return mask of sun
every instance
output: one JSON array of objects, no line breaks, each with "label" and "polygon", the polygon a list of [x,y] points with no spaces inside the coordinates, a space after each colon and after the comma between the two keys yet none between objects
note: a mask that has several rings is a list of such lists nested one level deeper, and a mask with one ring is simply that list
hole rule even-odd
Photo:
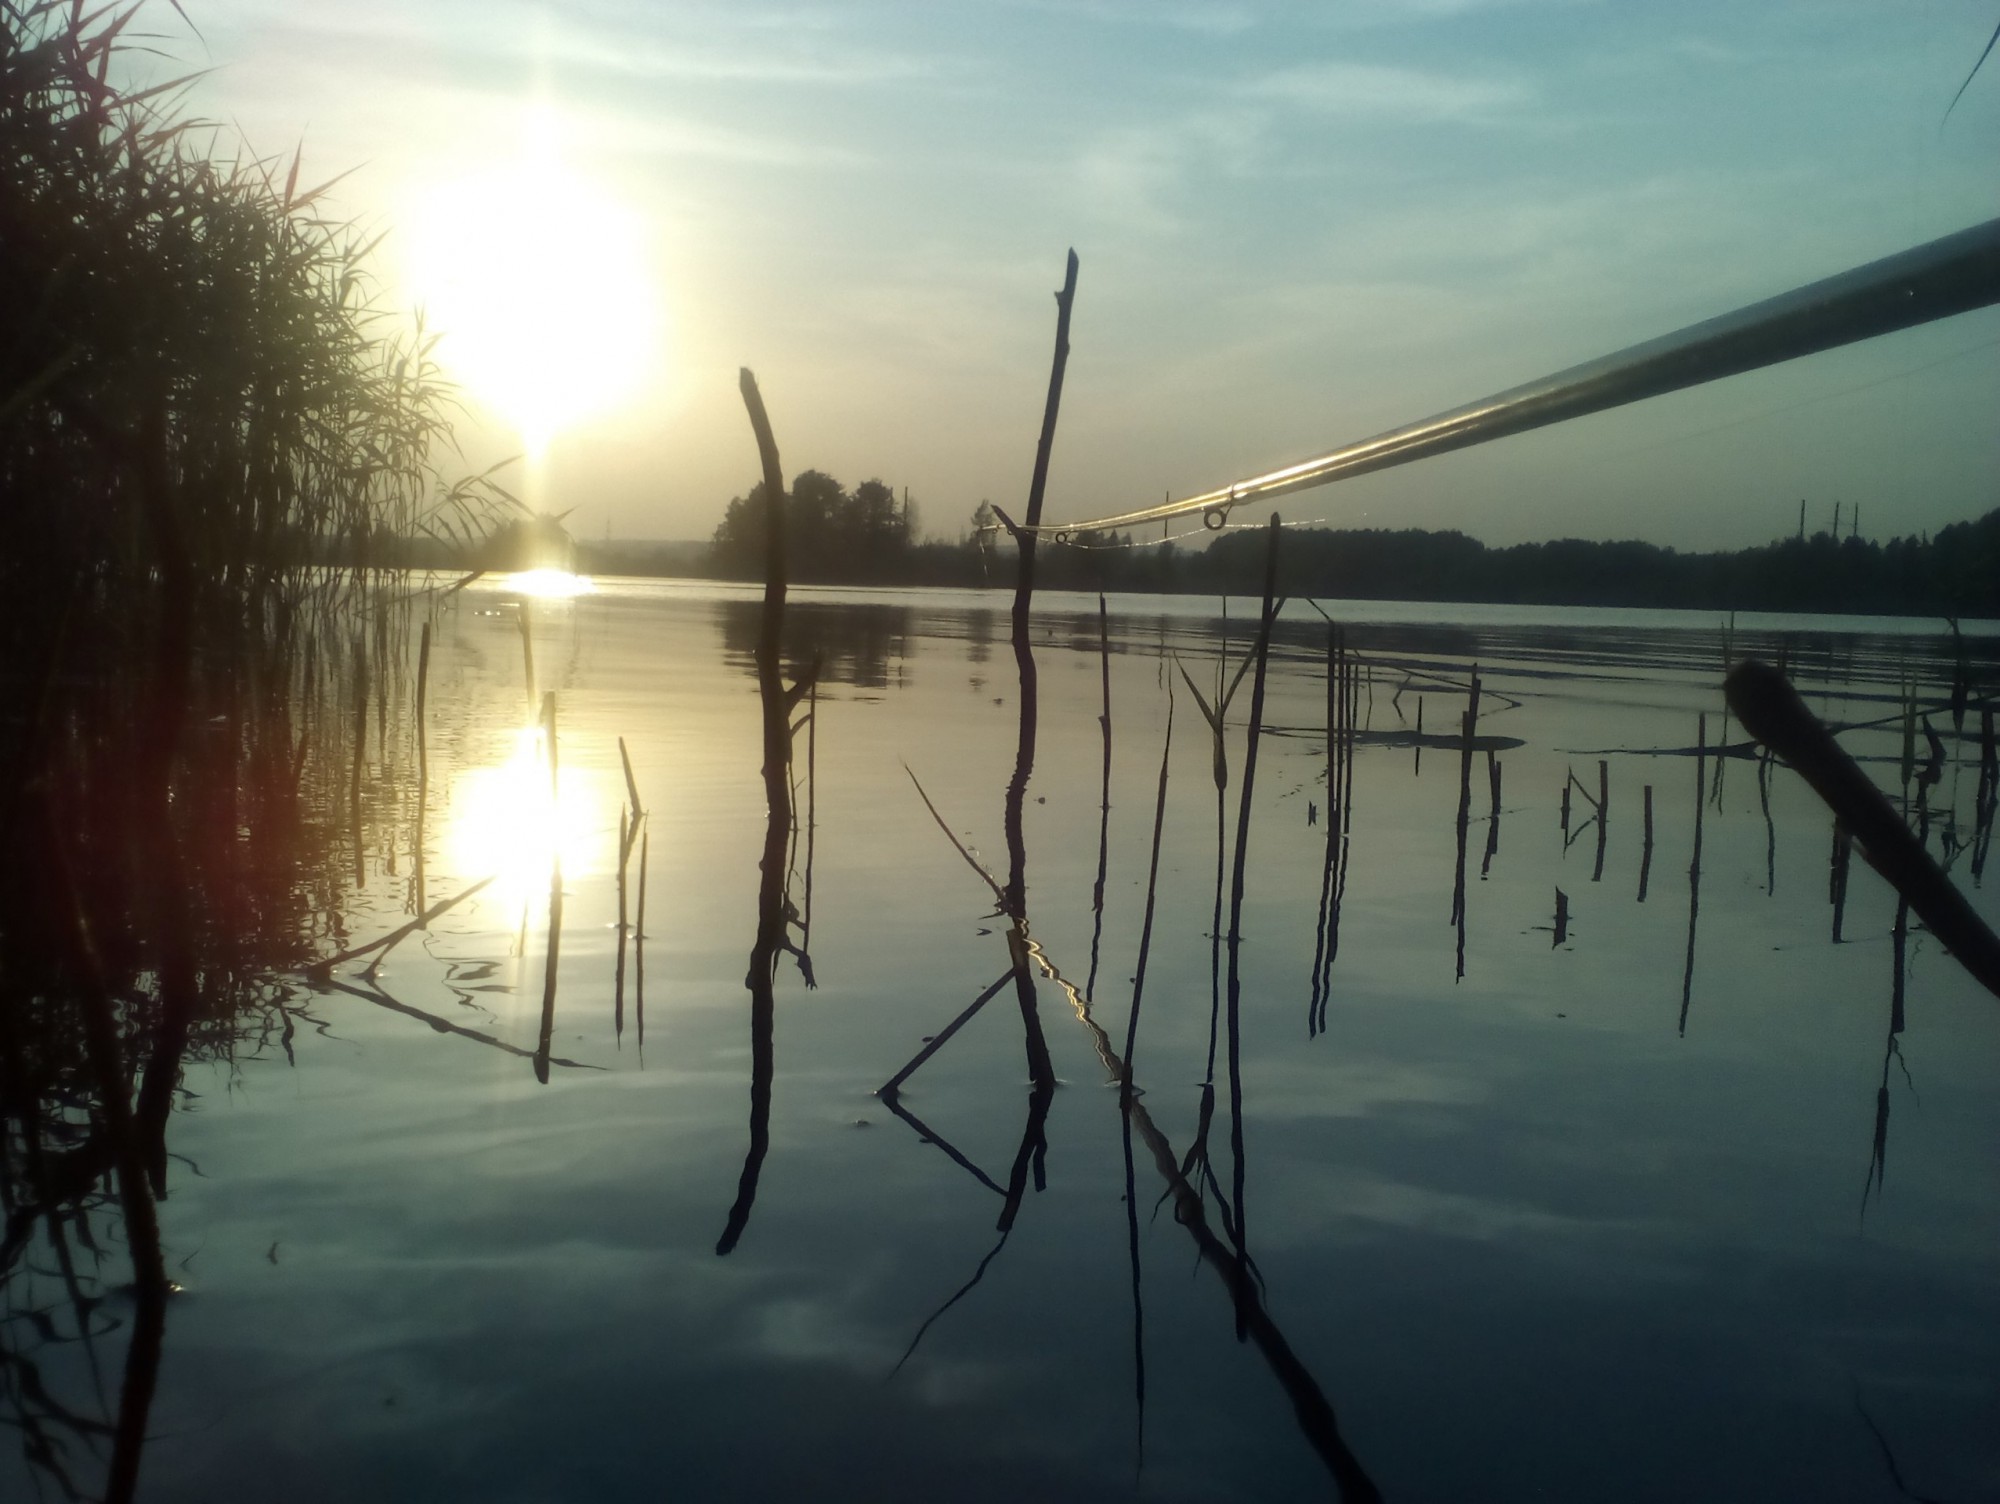
[{"label": "sun", "polygon": [[656,274],[648,264],[646,227],[634,209],[561,157],[557,120],[542,108],[525,117],[522,147],[513,160],[425,189],[410,214],[410,275],[429,328],[439,336],[437,359],[470,395],[514,426],[533,461],[560,431],[628,402],[655,380],[661,362],[664,318]]}]

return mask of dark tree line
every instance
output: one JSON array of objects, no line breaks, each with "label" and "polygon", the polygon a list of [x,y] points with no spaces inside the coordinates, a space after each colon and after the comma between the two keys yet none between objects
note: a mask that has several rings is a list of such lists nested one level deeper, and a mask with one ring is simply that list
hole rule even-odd
[{"label": "dark tree line", "polygon": [[[1974,521],[1951,524],[1932,537],[1897,538],[1884,543],[1823,533],[1734,552],[1690,553],[1639,542],[1592,542],[1574,539],[1492,548],[1456,532],[1300,530],[1287,534],[1281,558],[1282,588],[1293,594],[1357,598],[1987,617],[2000,616],[2000,509]],[[1249,592],[1259,577],[1259,544],[1247,534],[1231,534],[1212,547],[1194,570],[1202,582],[1192,588]]]},{"label": "dark tree line", "polygon": [[[915,506],[907,500],[899,504],[893,489],[879,479],[864,480],[850,492],[826,473],[808,469],[795,477],[786,503],[787,564],[793,580],[824,583],[894,583],[908,578],[916,527]],[[747,496],[734,497],[713,537],[712,556],[716,573],[729,578],[761,578],[763,553],[765,491],[760,481]]]},{"label": "dark tree line", "polygon": [[[1735,552],[1694,553],[1636,541],[1602,542],[1568,539],[1495,548],[1455,531],[1298,528],[1284,534],[1280,588],[1291,595],[1343,598],[2000,617],[2000,509],[1974,521],[1951,524],[1933,536],[1899,537],[1884,543],[1822,532]],[[1014,544],[990,505],[982,503],[965,540],[919,542],[912,507],[878,479],[847,491],[822,472],[806,471],[794,483],[788,529],[794,578],[824,583],[943,585],[975,588],[1012,582]],[[1251,531],[1230,531],[1205,549],[1136,542],[1131,536],[1084,532],[1067,545],[1045,540],[1037,571],[1045,588],[1202,593],[1249,593],[1261,587],[1261,540]],[[756,579],[761,571],[762,489],[733,500],[710,548],[709,572],[728,578]]]}]

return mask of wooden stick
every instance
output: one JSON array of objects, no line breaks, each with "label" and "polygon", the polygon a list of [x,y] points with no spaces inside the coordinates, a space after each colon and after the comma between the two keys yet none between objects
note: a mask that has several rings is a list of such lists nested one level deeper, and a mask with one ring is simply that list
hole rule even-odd
[{"label": "wooden stick", "polygon": [[425,906],[425,829],[427,813],[428,791],[427,735],[426,722],[427,683],[432,633],[430,621],[422,625],[415,704],[417,758],[417,812],[416,817],[413,886],[414,905],[421,914]]},{"label": "wooden stick", "polygon": [[325,975],[335,966],[354,960],[378,950],[386,951],[463,901],[473,896],[496,879],[490,875],[453,897],[431,907],[407,924],[377,940],[310,964],[303,969],[308,975]]},{"label": "wooden stick", "polygon": [[1724,692],[1742,724],[1805,778],[1862,848],[1863,857],[1904,897],[1932,931],[1979,982],[2000,997],[2000,938],[1970,906],[1883,795],[1808,708],[1782,673],[1756,660],[1744,660],[1731,671]]}]

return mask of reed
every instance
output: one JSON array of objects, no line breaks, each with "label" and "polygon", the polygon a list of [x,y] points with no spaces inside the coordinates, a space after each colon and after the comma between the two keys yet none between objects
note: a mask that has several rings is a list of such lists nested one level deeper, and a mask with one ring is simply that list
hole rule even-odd
[{"label": "reed", "polygon": [[362,792],[366,747],[368,688],[366,651],[357,650],[355,658],[354,705],[354,732],[349,799],[349,813],[352,844],[354,885],[358,888],[365,884],[365,847],[362,808]]},{"label": "reed", "polygon": [[432,635],[432,623],[428,619],[422,624],[419,653],[419,664],[414,706],[417,767],[417,805],[414,828],[412,887],[413,906],[420,916],[426,908],[426,823],[428,808],[427,694]]},{"label": "reed", "polygon": [[[560,849],[552,850],[541,1014],[535,1062],[536,1077],[543,1085],[548,1083],[560,955],[563,914],[563,888]],[[541,716],[552,809],[559,797],[559,763],[556,694],[551,691],[544,693]]]},{"label": "reed", "polygon": [[1493,858],[1498,853],[1502,794],[1502,765],[1493,749],[1489,748],[1486,754],[1486,761],[1489,789],[1489,808],[1487,842],[1482,857],[1480,876],[1482,882],[1488,879]]},{"label": "reed", "polygon": [[1689,869],[1689,912],[1682,992],[1677,1031],[1684,1038],[1691,1003],[1696,947],[1696,936],[1699,907],[1706,778],[1705,764],[1707,755],[1706,713],[1698,715],[1695,774],[1695,819],[1692,851]]},{"label": "reed", "polygon": [[1771,778],[1775,755],[1766,747],[1758,761],[1758,777],[1759,805],[1766,831],[1766,849],[1767,897],[1775,897],[1775,874],[1776,828],[1770,805]]},{"label": "reed", "polygon": [[1643,813],[1643,837],[1641,870],[1636,902],[1644,903],[1647,895],[1654,842],[1653,799],[1653,785],[1643,785],[1642,799]]},{"label": "reed", "polygon": [[1996,807],[2000,802],[2000,757],[1996,757],[1996,741],[1993,708],[1985,707],[1981,709],[1980,762],[1974,810],[1974,826],[1970,871],[1975,884],[1982,878],[1991,843]]},{"label": "reed", "polygon": [[644,956],[650,828],[648,822],[641,827],[638,888],[634,940],[634,998],[636,1043],[643,1057],[645,1033],[644,986],[645,975]]},{"label": "reed", "polygon": [[1168,711],[1158,784],[1145,899],[1119,1082],[1121,1109],[1121,1147],[1124,1175],[1128,1262],[1132,1303],[1136,1430],[1135,1441],[1135,1476],[1144,1472],[1146,1381],[1142,1268],[1133,1146],[1134,1060],[1155,915],[1160,857],[1169,783],[1174,708],[1170,680],[1167,684]]},{"label": "reed", "polygon": [[[1241,1069],[1241,922],[1249,859],[1249,837],[1267,682],[1268,657],[1272,633],[1281,604],[1274,600],[1281,524],[1277,513],[1270,517],[1259,629],[1251,657],[1254,668],[1242,783],[1235,832],[1235,848],[1230,888],[1226,1029],[1232,1160],[1232,1233],[1239,1262],[1247,1268],[1246,1167]],[[1238,1338],[1243,1339],[1247,1333],[1239,1311]]]},{"label": "reed", "polygon": [[615,1044],[622,1048],[627,949],[628,945],[628,906],[627,871],[629,855],[633,844],[634,826],[629,806],[621,805],[618,818],[617,839],[618,855],[615,878],[617,910],[614,973],[614,1002],[613,1015]]},{"label": "reed", "polygon": [[1598,762],[1599,788],[1596,804],[1596,840],[1594,861],[1591,880],[1594,884],[1602,879],[1606,851],[1609,796],[1608,762],[1601,758]]},{"label": "reed", "polygon": [[530,600],[524,597],[519,603],[516,620],[522,648],[526,702],[531,709],[537,702],[537,685],[531,622],[532,606]]},{"label": "reed", "polygon": [[1851,835],[1837,816],[1832,823],[1832,835],[1829,862],[1829,901],[1832,912],[1831,941],[1836,944],[1842,942],[1853,843]]},{"label": "reed", "polygon": [[71,590],[120,592],[128,613],[142,600],[157,615],[154,639],[170,655],[213,633],[244,629],[289,639],[318,613],[384,590],[380,538],[395,534],[469,535],[510,504],[489,476],[446,484],[431,457],[448,446],[452,395],[429,356],[433,342],[421,329],[399,330],[371,300],[368,260],[374,241],[326,217],[320,188],[300,184],[298,162],[229,155],[220,133],[174,115],[188,79],[136,91],[119,86],[135,8],[115,5],[94,10],[45,1],[0,9],[0,53],[22,63],[0,70],[0,148],[12,229],[0,239],[0,324],[12,332],[0,360],[0,479],[11,494],[40,499],[13,520],[6,627],[32,642],[34,621]]},{"label": "reed", "polygon": [[1211,1015],[1208,1048],[1207,1079],[1213,1081],[1221,1008],[1221,965],[1224,888],[1227,845],[1227,797],[1230,779],[1226,734],[1228,708],[1253,660],[1246,655],[1225,688],[1223,681],[1227,671],[1227,637],[1225,632],[1222,657],[1218,659],[1213,706],[1177,657],[1175,664],[1211,732],[1211,776],[1216,791],[1215,814],[1215,871],[1213,909],[1210,929],[1211,951]]},{"label": "reed", "polygon": [[1093,922],[1089,966],[1085,987],[1086,995],[1094,995],[1102,933],[1105,889],[1108,866],[1108,839],[1112,761],[1112,729],[1109,668],[1108,609],[1104,594],[1100,592],[1098,598],[1098,640],[1101,698],[1100,725],[1102,741],[1098,859],[1092,891]]},{"label": "reed", "polygon": [[1314,609],[1326,620],[1326,775],[1328,810],[1308,1008],[1308,1039],[1324,1031],[1332,967],[1338,954],[1340,901],[1344,884],[1348,821],[1351,817],[1351,672],[1343,630],[1313,602]]},{"label": "reed", "polygon": [[1462,981],[1465,975],[1466,913],[1466,867],[1472,794],[1472,760],[1480,700],[1479,667],[1475,664],[1470,668],[1466,708],[1461,718],[1459,798],[1455,824],[1456,858],[1450,922],[1456,930],[1455,981]]},{"label": "reed", "polygon": [[[184,1064],[293,1027],[284,973],[305,965],[338,919],[343,886],[366,876],[364,783],[372,698],[377,765],[391,768],[390,724],[410,606],[381,546],[392,536],[477,533],[515,505],[488,476],[446,482],[452,396],[431,359],[429,336],[389,318],[371,300],[367,239],[327,217],[321,190],[299,183],[299,161],[256,159],[216,130],[178,117],[187,80],[134,89],[123,52],[141,40],[131,7],[28,2],[0,8],[0,495],[16,498],[0,568],[0,833],[12,858],[0,879],[1,1183],[47,1187],[32,1203],[12,1203],[8,1242],[43,1231],[64,1259],[64,1223],[125,1242],[138,1304],[115,1418],[63,1418],[87,1459],[100,1436],[112,1444],[106,1479],[63,1482],[76,1496],[133,1497],[167,1295],[151,1204],[168,1192],[167,1128]],[[113,1198],[42,1174],[54,1155],[98,1164],[119,1187]],[[420,841],[414,910],[425,914]],[[401,832],[381,845],[393,874]]]},{"label": "reed", "polygon": [[1190,1178],[1190,1166],[1201,1165],[1207,1181],[1204,1152],[1198,1142],[1179,1158],[1147,1108],[1142,1091],[1124,1088],[1132,1074],[1080,992],[1066,982],[1038,950],[1037,957],[1070,997],[1078,1021],[1088,1033],[1109,1080],[1120,1085],[1120,1108],[1128,1131],[1145,1147],[1166,1187],[1165,1198],[1173,1203],[1173,1220],[1187,1232],[1201,1261],[1217,1272],[1230,1297],[1240,1337],[1254,1347],[1289,1400],[1298,1430],[1326,1469],[1342,1504],[1377,1504],[1382,1494],[1341,1434],[1334,1410],[1320,1384],[1296,1353],[1266,1306],[1260,1274],[1241,1246],[1240,1225],[1234,1223],[1226,1203],[1220,1210],[1227,1242],[1212,1228],[1200,1181]]}]

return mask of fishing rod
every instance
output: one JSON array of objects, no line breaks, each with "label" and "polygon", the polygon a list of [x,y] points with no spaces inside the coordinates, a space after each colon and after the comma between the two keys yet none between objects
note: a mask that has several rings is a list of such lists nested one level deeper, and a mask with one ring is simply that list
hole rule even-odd
[{"label": "fishing rod", "polygon": [[1066,544],[1083,531],[1117,529],[1199,513],[1206,529],[1221,530],[1235,508],[1549,425],[1910,327],[2000,302],[2000,219],[1993,220],[1424,419],[1183,500],[1087,521],[1044,525],[1034,530]]}]

